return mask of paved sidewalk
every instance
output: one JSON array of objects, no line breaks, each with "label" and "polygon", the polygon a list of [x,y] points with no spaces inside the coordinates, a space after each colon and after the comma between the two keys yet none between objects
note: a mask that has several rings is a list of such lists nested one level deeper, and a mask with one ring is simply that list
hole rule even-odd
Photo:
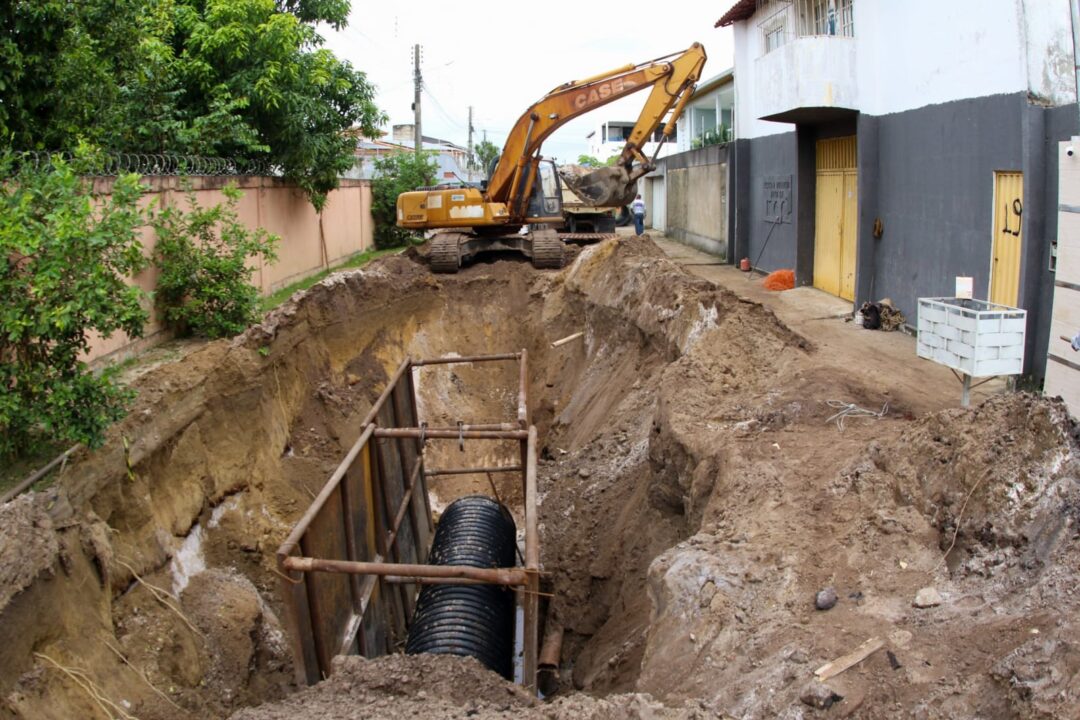
[{"label": "paved sidewalk", "polygon": [[[743,273],[733,266],[719,263],[718,258],[650,231],[649,235],[668,256],[691,272],[729,290],[742,297],[760,303],[771,310],[789,327],[813,342],[821,363],[880,384],[884,400],[894,396],[913,412],[925,412],[960,406],[961,383],[947,367],[916,357],[916,343],[913,337],[901,331],[885,332],[866,330],[845,319],[851,316],[852,303],[810,287],[801,287],[782,292],[768,291],[762,287],[760,275]],[[1007,383],[1004,379],[995,379],[972,390],[972,405],[991,395],[1005,392]],[[916,318],[907,318],[912,324]]]}]

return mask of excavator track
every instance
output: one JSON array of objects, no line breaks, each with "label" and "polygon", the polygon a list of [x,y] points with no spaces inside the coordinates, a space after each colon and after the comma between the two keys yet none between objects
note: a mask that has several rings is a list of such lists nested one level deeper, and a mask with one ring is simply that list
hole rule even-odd
[{"label": "excavator track", "polygon": [[457,273],[461,265],[460,243],[463,237],[461,233],[442,233],[435,235],[431,242],[429,259],[432,272],[439,273]]},{"label": "excavator track", "polygon": [[539,269],[552,268],[561,268],[564,263],[564,257],[565,247],[557,232],[551,229],[532,231],[532,263],[534,267]]}]

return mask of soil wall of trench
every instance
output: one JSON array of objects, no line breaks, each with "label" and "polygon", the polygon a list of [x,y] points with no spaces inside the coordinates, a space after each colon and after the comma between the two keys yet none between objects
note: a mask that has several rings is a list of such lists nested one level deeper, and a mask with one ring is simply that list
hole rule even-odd
[{"label": "soil wall of trench", "polygon": [[[538,272],[520,261],[476,265],[453,277],[433,277],[416,257],[398,256],[324,280],[233,341],[215,342],[139,378],[137,403],[101,450],[76,457],[53,487],[0,507],[0,716],[36,718],[106,717],[110,702],[139,718],[223,717],[244,707],[281,701],[242,717],[304,717],[348,699],[360,674],[364,701],[389,717],[426,707],[523,712],[535,704],[466,663],[438,660],[437,671],[489,689],[470,699],[453,690],[406,696],[390,687],[427,659],[343,662],[341,678],[298,695],[281,621],[272,553],[336,466],[389,375],[404,358],[529,350],[531,416],[540,433],[541,538],[552,585],[549,622],[565,627],[560,696],[549,709],[568,717],[628,708],[674,716],[799,717],[814,710],[804,699],[813,668],[874,636],[886,638],[899,670],[882,653],[828,685],[839,714],[1007,717],[1053,715],[1080,696],[1075,610],[1076,430],[1059,403],[1020,394],[993,399],[977,409],[915,417],[905,410],[904,389],[892,389],[889,417],[838,431],[825,400],[838,396],[868,406],[880,404],[882,385],[866,373],[841,374],[816,367],[814,343],[788,330],[768,311],[682,272],[644,238],[587,247],[561,272]],[[506,366],[419,370],[420,413],[433,423],[490,422],[513,416],[516,373]],[[489,464],[514,458],[514,447],[430,446],[429,465]],[[432,483],[434,507],[487,487],[487,478],[463,476]],[[947,602],[937,611],[911,608],[916,589],[938,585]],[[828,614],[813,610],[814,592],[835,585],[842,600]],[[515,481],[501,479],[497,490],[511,506],[521,500]],[[581,330],[583,338],[554,349],[549,343]]]}]

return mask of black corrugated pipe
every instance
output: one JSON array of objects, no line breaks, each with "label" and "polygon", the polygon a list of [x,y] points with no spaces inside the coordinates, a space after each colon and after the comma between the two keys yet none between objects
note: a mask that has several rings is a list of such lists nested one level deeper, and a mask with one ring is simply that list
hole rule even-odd
[{"label": "black corrugated pipe", "polygon": [[[515,625],[515,603],[513,589],[494,585],[426,585],[420,592],[406,645],[406,652],[410,654],[422,653],[451,654],[475,657],[487,667],[508,679],[513,680],[513,649]],[[504,506],[486,496],[467,496],[454,501],[442,515],[433,540],[428,562],[437,565],[463,565],[481,568],[512,567],[516,564],[516,529],[512,516]]]}]

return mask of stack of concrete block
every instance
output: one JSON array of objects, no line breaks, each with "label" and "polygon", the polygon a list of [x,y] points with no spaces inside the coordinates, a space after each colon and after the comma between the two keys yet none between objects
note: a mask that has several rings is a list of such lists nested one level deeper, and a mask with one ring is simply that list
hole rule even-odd
[{"label": "stack of concrete block", "polygon": [[917,325],[918,332],[917,353],[919,357],[932,360],[972,377],[1021,374],[1023,370],[1025,336],[1026,332],[1026,311],[980,300],[953,298],[920,298]]}]

